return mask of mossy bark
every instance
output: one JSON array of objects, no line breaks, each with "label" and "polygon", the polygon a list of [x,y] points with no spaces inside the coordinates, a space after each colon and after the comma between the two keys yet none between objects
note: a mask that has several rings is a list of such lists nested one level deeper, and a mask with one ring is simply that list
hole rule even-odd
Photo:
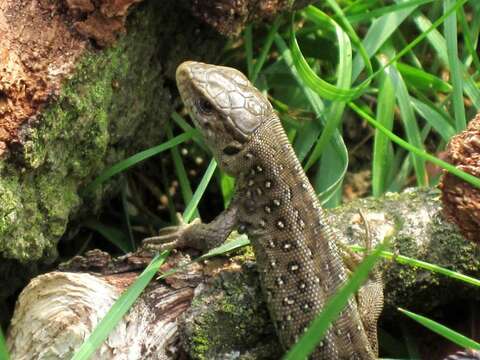
[{"label": "mossy bark", "polygon": [[80,210],[99,208],[101,199],[117,187],[118,182],[112,181],[83,198],[79,195],[81,188],[88,184],[105,168],[139,151],[159,143],[164,136],[164,124],[169,120],[176,95],[174,83],[174,71],[179,62],[186,59],[200,59],[213,62],[225,40],[206,26],[202,25],[185,10],[174,2],[147,1],[134,10],[128,19],[126,33],[111,47],[100,49],[90,45],[76,63],[72,74],[64,80],[58,94],[53,94],[40,112],[21,126],[15,144],[10,144],[8,154],[0,160],[0,255],[3,259],[0,265],[1,298],[10,294],[35,271],[35,263],[49,263],[57,258],[57,243],[65,230],[69,219],[75,218]]}]

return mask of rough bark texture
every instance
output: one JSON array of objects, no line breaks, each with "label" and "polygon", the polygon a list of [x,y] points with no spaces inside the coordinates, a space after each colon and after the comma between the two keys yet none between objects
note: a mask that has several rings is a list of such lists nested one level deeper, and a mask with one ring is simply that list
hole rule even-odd
[{"label": "rough bark texture", "polygon": [[[183,347],[194,359],[224,359],[229,358],[252,359],[276,359],[280,357],[280,350],[262,296],[251,249],[246,248],[229,261],[212,260],[202,266],[196,265],[188,271],[167,280],[171,293],[166,292],[165,296],[171,296],[180,288],[197,285],[200,279],[206,280],[196,288],[192,306],[183,313],[180,333],[171,336],[180,336]],[[353,202],[334,211],[331,218],[340,238],[344,241],[363,244],[364,228],[358,210],[361,209],[368,221],[374,244],[393,231],[392,247],[401,254],[437,264],[464,273],[476,276],[480,275],[480,266],[476,247],[461,236],[456,228],[443,220],[438,191],[426,191],[412,190],[399,194],[390,194],[381,199],[366,199]],[[399,317],[395,307],[401,306],[425,315],[454,300],[475,299],[479,296],[474,287],[425,271],[386,261],[382,266],[384,273],[386,306],[382,318],[386,320]],[[138,256],[127,256],[113,261],[96,253],[92,253],[86,258],[77,257],[63,269],[81,271],[95,270],[102,273],[103,278],[124,278],[122,271],[131,271],[145,266],[146,259]],[[9,332],[9,343],[12,347],[16,333],[20,331],[30,334],[29,346],[37,346],[34,334],[26,320],[35,316],[37,320],[49,325],[52,314],[35,313],[21,304],[29,302],[26,297],[36,293],[25,290],[18,304],[14,319],[14,329]],[[164,270],[176,266],[185,260],[177,255]],[[99,317],[98,313],[105,310],[90,307],[88,317]],[[36,282],[48,280],[48,276],[60,276],[48,274],[31,281],[41,287]],[[93,276],[85,273],[85,280],[76,275],[80,284]],[[142,337],[134,337],[136,342],[147,341]],[[128,343],[129,347],[137,348],[138,343]],[[75,329],[73,325],[65,329],[66,333]],[[59,299],[53,296],[50,301],[55,303]],[[76,304],[76,300],[71,297],[70,302]],[[42,307],[49,303],[44,299]],[[90,328],[81,336],[86,336]],[[149,297],[147,292],[142,299]],[[59,288],[67,286],[62,283]],[[20,324],[19,318],[24,319]]]},{"label": "rough bark texture", "polygon": [[[137,273],[130,273],[114,276],[98,276],[89,274],[53,272],[35,278],[23,291],[19,298],[15,315],[10,328],[8,345],[12,359],[71,359],[74,353],[85,340],[122,292],[136,277]],[[118,324],[93,357],[99,359],[166,359],[178,352],[178,339],[176,318],[188,307],[193,295],[193,289],[187,286],[173,291],[167,285],[153,284],[135,304],[128,314]]]},{"label": "rough bark texture", "polygon": [[209,24],[221,33],[229,36],[239,34],[246,24],[253,21],[259,21],[265,19],[271,20],[282,11],[288,11],[298,9],[316,1],[317,0],[213,0],[209,1],[195,0],[183,0],[191,7],[194,14],[204,22]]},{"label": "rough bark texture", "polygon": [[[442,191],[442,199],[444,206],[445,212],[449,219],[458,225],[465,237],[480,244],[480,189],[460,179],[452,174],[445,172],[440,187]],[[459,169],[479,178],[480,178],[480,113],[475,118],[471,120],[466,130],[455,136],[450,140],[447,149],[448,160]]]},{"label": "rough bark texture", "polygon": [[[201,24],[175,2],[148,1],[136,8],[129,18],[125,35],[120,30],[118,42],[111,46],[100,50],[90,39],[77,32],[79,18],[89,19],[68,9],[63,1],[7,0],[0,5],[1,48],[0,67],[0,128],[3,153],[0,162],[0,280],[4,285],[0,291],[0,300],[12,293],[37,270],[34,262],[48,263],[56,259],[56,245],[65,230],[69,219],[75,217],[79,210],[98,208],[104,195],[117,187],[118,182],[112,181],[88,196],[85,202],[79,195],[79,189],[90,182],[101,171],[112,164],[161,141],[164,132],[163,127],[173,109],[176,90],[173,79],[176,65],[183,60],[192,58],[212,61],[224,43],[223,39],[207,26]],[[6,311],[2,311],[0,317],[3,322]]]},{"label": "rough bark texture", "polygon": [[[161,6],[156,2],[148,2],[131,17],[128,33],[113,46],[103,50],[96,50],[85,37],[79,35],[61,19],[57,19],[58,24],[38,24],[40,28],[59,27],[46,39],[62,39],[69,44],[77,42],[76,47],[63,48],[60,43],[45,60],[58,57],[58,70],[54,60],[40,80],[28,73],[34,83],[45,83],[43,92],[33,86],[26,86],[26,102],[32,96],[38,97],[39,104],[23,119],[17,118],[17,127],[9,144],[10,151],[0,164],[0,253],[6,258],[28,261],[55,257],[56,242],[63,233],[70,213],[81,205],[78,188],[87,183],[103,168],[159,141],[163,135],[162,124],[167,121],[172,108],[172,95],[176,90],[170,84],[176,66],[182,59],[194,57],[209,58],[223,42],[207,31],[196,34],[199,25],[188,19],[188,15],[170,2]],[[20,111],[13,104],[3,118],[18,116]],[[13,19],[9,33],[20,32],[17,26],[21,19]],[[34,42],[29,49],[20,48],[23,56],[34,48],[46,48]],[[195,33],[202,47],[188,46]],[[4,89],[8,88],[9,94],[15,90],[15,81],[3,84]],[[28,7],[33,1],[16,10],[20,13],[24,10],[37,10]],[[26,17],[25,21],[41,16],[37,13]],[[12,94],[8,98],[14,102],[21,101]],[[65,71],[55,78],[51,73],[57,74],[61,70]],[[55,10],[49,10],[48,15],[55,14]],[[51,7],[60,5],[52,1]],[[179,15],[172,18],[172,12]]]}]

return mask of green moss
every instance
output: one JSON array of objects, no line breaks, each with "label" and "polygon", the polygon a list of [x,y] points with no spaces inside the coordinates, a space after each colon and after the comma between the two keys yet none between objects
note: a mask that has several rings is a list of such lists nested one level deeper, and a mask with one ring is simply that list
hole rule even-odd
[{"label": "green moss", "polygon": [[[252,268],[248,269],[245,266],[241,273],[224,273],[214,281],[212,287],[194,299],[190,313],[191,320],[186,322],[187,344],[191,356],[196,359],[227,358],[229,354],[237,353],[237,358],[248,359],[251,352],[255,353],[256,358],[275,358],[275,354],[280,355],[279,348],[273,328],[270,322],[260,289],[257,273]],[[266,355],[258,357],[258,353]]]},{"label": "green moss", "polygon": [[[163,133],[159,129],[158,114],[162,114],[161,119],[165,122],[170,111],[169,92],[164,92],[161,70],[155,44],[160,11],[160,5],[148,4],[132,18],[132,30],[112,47],[105,50],[87,52],[77,67],[72,78],[65,83],[60,94],[39,117],[35,125],[25,130],[23,147],[15,153],[15,162],[7,160],[0,165],[0,251],[3,257],[17,259],[23,262],[55,258],[57,241],[64,232],[69,218],[79,207],[81,200],[77,194],[79,187],[89,182],[103,168],[139,150],[158,142]],[[96,199],[89,199],[89,203],[96,204]]]}]

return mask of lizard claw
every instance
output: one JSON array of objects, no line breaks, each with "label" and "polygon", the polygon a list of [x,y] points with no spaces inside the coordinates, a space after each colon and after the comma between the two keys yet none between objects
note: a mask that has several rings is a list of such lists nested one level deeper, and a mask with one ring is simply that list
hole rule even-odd
[{"label": "lizard claw", "polygon": [[177,217],[178,225],[169,226],[161,229],[157,236],[149,237],[142,240],[142,246],[148,250],[159,251],[169,250],[173,249],[184,248],[188,246],[188,241],[185,235],[186,231],[192,226],[201,222],[198,218],[193,220],[191,223],[187,224],[180,213],[177,213]]}]

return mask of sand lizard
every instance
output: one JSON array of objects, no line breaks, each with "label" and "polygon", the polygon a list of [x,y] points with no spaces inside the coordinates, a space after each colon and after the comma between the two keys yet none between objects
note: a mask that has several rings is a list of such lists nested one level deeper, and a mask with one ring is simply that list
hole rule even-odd
[{"label": "sand lizard", "polygon": [[[177,84],[182,99],[196,126],[202,134],[221,168],[237,179],[236,192],[228,208],[209,224],[194,223],[165,231],[158,237],[144,240],[145,245],[159,249],[185,247],[193,247],[205,250],[220,245],[234,228],[247,233],[252,243],[267,305],[281,343],[286,350],[293,345],[328,299],[347,280],[347,270],[341,258],[336,241],[315,193],[292,148],[277,116],[267,98],[255,88],[241,72],[231,68],[189,61],[181,64],[176,71]],[[383,301],[382,289],[374,286],[362,300],[362,294],[350,301],[311,356],[312,359],[373,359],[377,357],[376,323]]]}]

